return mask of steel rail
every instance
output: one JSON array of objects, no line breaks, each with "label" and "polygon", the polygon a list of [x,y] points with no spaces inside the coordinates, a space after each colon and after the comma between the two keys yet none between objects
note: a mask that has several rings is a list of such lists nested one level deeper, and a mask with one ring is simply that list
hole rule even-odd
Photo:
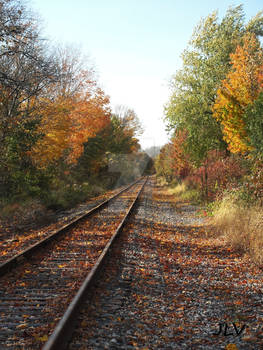
[{"label": "steel rail", "polygon": [[82,303],[84,302],[87,295],[95,281],[111,249],[114,242],[121,232],[137,201],[148,179],[148,176],[144,182],[141,188],[138,192],[135,198],[129,208],[125,216],[121,222],[113,235],[105,247],[94,266],[86,278],[68,307],[66,311],[42,349],[43,350],[63,350],[66,348],[67,344],[71,337],[75,327],[75,323]]},{"label": "steel rail", "polygon": [[17,266],[27,258],[31,257],[34,253],[36,251],[50,242],[75,226],[78,222],[87,217],[91,215],[101,209],[112,200],[130,188],[138,182],[142,180],[140,177],[139,179],[130,184],[116,194],[112,196],[83,214],[82,214],[68,223],[56,230],[46,237],[38,242],[30,246],[21,252],[17,254],[0,265],[0,277],[6,273]]}]

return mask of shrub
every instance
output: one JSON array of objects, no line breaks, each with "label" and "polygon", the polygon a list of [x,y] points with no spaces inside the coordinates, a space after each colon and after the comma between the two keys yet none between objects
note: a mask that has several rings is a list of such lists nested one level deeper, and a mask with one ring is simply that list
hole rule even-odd
[{"label": "shrub", "polygon": [[204,165],[195,170],[191,175],[186,178],[187,185],[193,188],[198,189],[203,192],[203,196],[208,200],[213,200],[219,195],[226,189],[231,189],[236,187],[239,183],[239,182],[246,173],[246,169],[243,167],[241,159],[236,156],[226,156],[225,153],[216,151],[211,151],[208,156],[204,163]]},{"label": "shrub", "polygon": [[251,174],[247,177],[247,181],[245,184],[247,191],[251,197],[252,198],[260,205],[262,206],[263,204],[263,160],[259,159],[255,161],[253,165]]}]

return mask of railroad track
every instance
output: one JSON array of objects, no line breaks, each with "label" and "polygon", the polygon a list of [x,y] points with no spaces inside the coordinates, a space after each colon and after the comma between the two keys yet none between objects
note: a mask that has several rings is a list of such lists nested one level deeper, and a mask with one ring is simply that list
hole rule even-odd
[{"label": "railroad track", "polygon": [[[140,200],[140,204],[124,228],[118,242],[113,248],[102,272],[104,278],[99,278],[92,288],[91,296],[82,305],[74,331],[65,349],[70,350],[84,349],[89,350],[98,350],[109,349],[116,350],[145,349],[161,349],[165,347],[154,344],[153,339],[146,339],[149,323],[153,323],[153,328],[157,328],[156,319],[148,319],[148,315],[144,317],[144,310],[140,310],[148,303],[153,305],[152,314],[158,314],[162,305],[162,295],[164,288],[164,282],[155,239],[148,239],[147,232],[153,232],[152,226],[153,220],[152,214],[154,213],[151,197],[154,182],[150,180]],[[165,319],[167,315],[164,311],[161,319]]]},{"label": "railroad track", "polygon": [[40,349],[57,324],[56,329],[43,349],[62,349],[62,345],[70,335],[72,322],[87,291],[95,279],[115,239],[120,232],[137,200],[146,180],[141,179],[123,190],[108,201],[75,220],[47,238],[1,265],[0,272],[2,276],[0,280],[1,285],[0,294],[1,301],[0,308],[0,339],[1,349]]},{"label": "railroad track", "polygon": [[43,220],[40,224],[40,226],[37,230],[37,225],[33,223],[28,225],[24,227],[22,233],[19,227],[15,235],[14,233],[14,229],[11,229],[11,232],[3,232],[0,236],[0,265],[11,259],[15,256],[19,254],[29,248],[30,246],[35,244],[59,230],[63,226],[71,222],[81,216],[85,214],[93,208],[101,204],[106,200],[112,198],[122,190],[129,186],[123,186],[119,188],[86,202],[74,208],[67,210],[54,213],[54,219],[52,223],[47,217],[47,226],[44,225]]},{"label": "railroad track", "polygon": [[[4,275],[7,272],[16,266],[25,258],[29,257],[37,250],[62,234],[73,227],[77,223],[82,219],[86,218],[102,208],[115,198],[116,198],[122,193],[127,190],[140,180],[136,180],[136,181],[130,184],[112,196],[101,202],[96,205],[92,206],[91,208],[77,216],[69,222],[65,224],[57,229],[51,231],[46,233],[42,239],[33,239],[32,243],[23,248],[23,243],[21,249],[17,248],[13,248],[16,253],[11,254],[11,256],[4,261],[0,261],[0,276]],[[16,251],[19,250],[19,252]]]}]

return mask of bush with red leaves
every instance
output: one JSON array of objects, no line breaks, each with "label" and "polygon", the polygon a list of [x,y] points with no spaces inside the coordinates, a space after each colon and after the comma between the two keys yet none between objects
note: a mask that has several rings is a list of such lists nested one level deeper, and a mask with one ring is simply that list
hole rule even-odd
[{"label": "bush with red leaves", "polygon": [[186,181],[189,186],[201,189],[206,197],[211,200],[215,199],[220,193],[227,188],[230,189],[236,187],[242,177],[246,174],[246,170],[242,165],[240,158],[236,156],[228,156],[223,152],[215,151],[211,151],[208,155],[202,166],[195,170],[191,175],[186,178]]}]

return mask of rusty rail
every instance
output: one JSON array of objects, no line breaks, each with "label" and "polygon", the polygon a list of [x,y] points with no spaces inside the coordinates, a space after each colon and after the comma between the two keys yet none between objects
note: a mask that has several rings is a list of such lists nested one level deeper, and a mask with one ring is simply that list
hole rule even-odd
[{"label": "rusty rail", "polygon": [[64,350],[73,333],[75,324],[81,304],[84,302],[87,295],[90,289],[94,283],[111,249],[114,242],[121,232],[137,201],[148,179],[147,177],[141,188],[138,192],[136,197],[130,206],[125,216],[106,246],[98,259],[96,263],[88,275],[75,296],[69,306],[64,315],[61,319],[57,325],[55,329],[44,346],[42,350],[58,350],[56,349]]},{"label": "rusty rail", "polygon": [[139,178],[139,179],[135,181],[111,197],[107,199],[98,205],[76,218],[71,221],[53,232],[48,236],[36,243],[32,245],[0,265],[0,277],[6,273],[17,266],[27,258],[28,258],[34,254],[34,252],[48,244],[51,241],[58,237],[62,234],[74,227],[79,221],[91,215],[104,207],[108,203],[113,199],[117,197],[124,192],[130,188],[143,178]]}]

